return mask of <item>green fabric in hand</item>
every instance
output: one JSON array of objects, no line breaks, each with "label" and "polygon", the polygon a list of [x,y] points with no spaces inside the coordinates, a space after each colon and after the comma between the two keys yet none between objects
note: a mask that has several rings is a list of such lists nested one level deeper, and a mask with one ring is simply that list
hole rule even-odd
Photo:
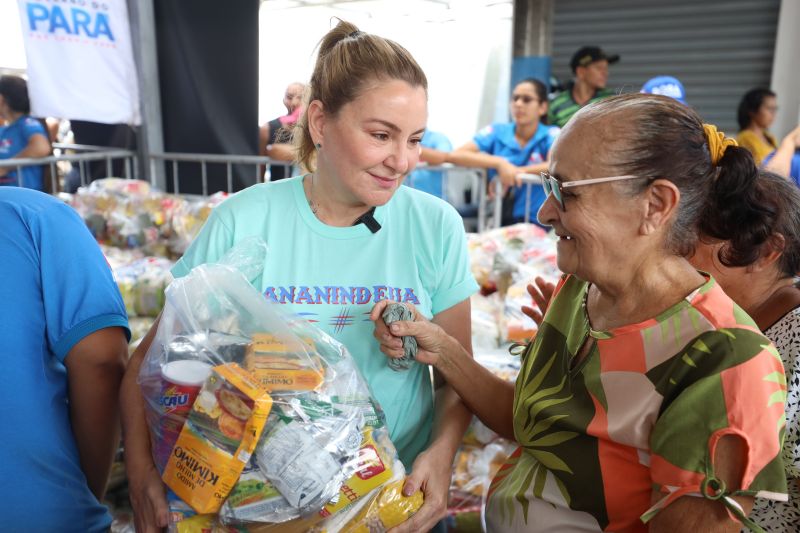
[{"label": "green fabric in hand", "polygon": [[[417,343],[415,337],[411,336],[402,336],[402,342],[404,354],[401,358],[390,358],[387,363],[393,370],[398,371],[408,370],[411,366],[416,356],[417,350]],[[414,316],[411,310],[405,305],[401,303],[392,303],[387,306],[382,315],[383,320],[387,326],[396,321],[413,321]]]}]

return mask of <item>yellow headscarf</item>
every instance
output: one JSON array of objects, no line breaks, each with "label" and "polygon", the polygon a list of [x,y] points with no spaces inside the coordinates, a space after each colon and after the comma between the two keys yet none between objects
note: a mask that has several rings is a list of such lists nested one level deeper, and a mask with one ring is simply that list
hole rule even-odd
[{"label": "yellow headscarf", "polygon": [[726,149],[730,146],[739,146],[736,140],[730,137],[726,137],[724,133],[717,130],[716,126],[709,124],[703,124],[704,131],[709,147],[709,151],[712,163],[715,167],[724,154]]}]

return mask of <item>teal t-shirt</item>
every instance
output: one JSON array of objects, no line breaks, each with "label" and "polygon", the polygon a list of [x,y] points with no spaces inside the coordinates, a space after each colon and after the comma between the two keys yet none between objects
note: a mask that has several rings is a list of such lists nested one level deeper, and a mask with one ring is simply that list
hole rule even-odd
[{"label": "teal t-shirt", "polygon": [[197,237],[172,270],[174,277],[185,276],[193,266],[215,262],[232,246],[246,237],[261,236],[270,248],[259,288],[267,297],[307,320],[344,344],[348,349],[386,415],[391,437],[406,467],[410,468],[415,458],[427,445],[431,434],[433,414],[433,392],[428,366],[415,363],[410,370],[398,372],[391,370],[373,335],[374,327],[368,316],[376,302],[386,299],[412,303],[428,318],[468,298],[478,287],[471,273],[462,219],[449,204],[428,194],[401,186],[387,204],[376,208],[374,216],[382,227],[375,235],[363,224],[350,227],[331,227],[319,221],[309,208],[302,186],[302,176],[253,186],[236,194],[215,209]]}]

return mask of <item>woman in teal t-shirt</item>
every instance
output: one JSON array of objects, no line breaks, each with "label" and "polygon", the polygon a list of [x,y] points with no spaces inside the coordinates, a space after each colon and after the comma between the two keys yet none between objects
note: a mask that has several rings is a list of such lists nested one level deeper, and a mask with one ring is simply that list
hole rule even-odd
[{"label": "woman in teal t-shirt", "polygon": [[[409,471],[404,492],[424,491],[425,505],[397,531],[428,531],[445,513],[453,458],[471,416],[454,391],[437,378],[434,388],[426,367],[419,365],[404,373],[389,370],[369,314],[377,302],[388,299],[411,302],[471,351],[469,296],[478,289],[470,273],[463,224],[454,209],[437,198],[399,185],[417,163],[427,118],[427,80],[412,56],[396,43],[358,31],[353,25],[342,21],[322,39],[307,97],[306,113],[298,122],[294,136],[300,165],[313,171],[307,175],[248,188],[218,207],[172,273],[183,276],[194,266],[216,260],[239,240],[254,234],[263,237],[271,249],[260,287],[266,297],[305,317],[347,346],[372,391],[385,411],[391,436]],[[133,356],[122,387],[126,459],[137,532],[165,526],[168,518],[163,485],[153,463],[137,374],[157,328],[156,323]],[[388,349],[393,349],[394,339],[384,340]]]}]

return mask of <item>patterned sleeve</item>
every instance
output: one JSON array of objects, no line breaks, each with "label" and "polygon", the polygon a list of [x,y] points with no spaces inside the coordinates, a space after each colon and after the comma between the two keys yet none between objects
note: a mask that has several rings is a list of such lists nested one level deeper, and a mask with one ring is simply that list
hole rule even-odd
[{"label": "patterned sleeve", "polygon": [[786,465],[787,477],[800,478],[800,309],[795,309],[764,333],[774,342],[782,358],[786,374],[787,388],[786,413],[787,418],[786,435],[783,452]]},{"label": "patterned sleeve", "polygon": [[[777,351],[760,333],[744,328],[732,328],[708,331],[695,338],[678,354],[652,370],[662,375],[664,401],[660,416],[655,422],[650,439],[651,452],[650,463],[653,486],[666,496],[641,517],[647,521],[677,498],[689,494],[699,494],[711,500],[721,499],[731,513],[745,524],[749,522],[730,495],[746,495],[785,501],[787,490],[781,448],[785,425],[784,405],[786,394],[783,366]],[[747,465],[740,483],[741,490],[728,490],[717,481],[712,460],[719,440],[726,435],[737,436],[745,441],[747,454],[743,462]]]}]

